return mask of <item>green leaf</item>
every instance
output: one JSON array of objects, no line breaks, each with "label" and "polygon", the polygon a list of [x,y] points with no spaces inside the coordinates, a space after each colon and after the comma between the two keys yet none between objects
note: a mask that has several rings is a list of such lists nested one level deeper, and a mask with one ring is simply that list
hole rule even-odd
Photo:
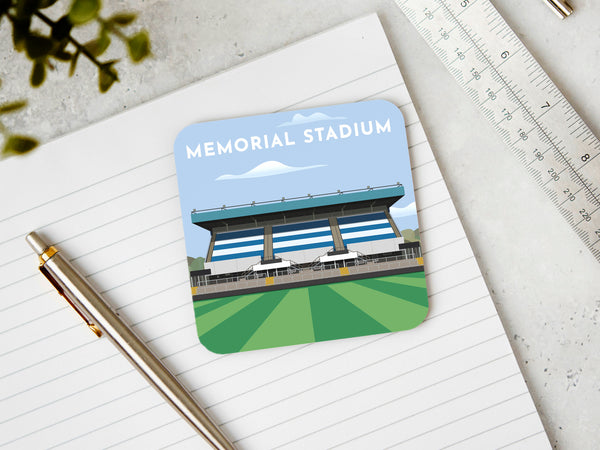
[{"label": "green leaf", "polygon": [[41,9],[47,8],[55,4],[58,0],[38,0],[38,8]]},{"label": "green leaf", "polygon": [[100,9],[100,0],[74,0],[72,4],[71,8],[68,14],[69,19],[73,25],[78,25],[83,24],[97,17],[98,13]]},{"label": "green leaf", "polygon": [[34,87],[38,87],[44,82],[46,74],[45,61],[40,59],[34,62],[30,80],[31,85]]},{"label": "green leaf", "polygon": [[125,26],[130,24],[137,18],[136,14],[132,13],[117,13],[109,18],[108,21],[110,23],[121,26]]},{"label": "green leaf", "polygon": [[71,53],[63,50],[57,49],[58,50],[54,51],[53,56],[57,59],[64,62],[68,62],[71,61],[74,55]]},{"label": "green leaf", "polygon": [[18,0],[16,3],[16,15],[17,19],[27,19],[27,18],[31,19],[31,17],[37,8],[38,0]]},{"label": "green leaf", "polygon": [[0,114],[4,114],[14,112],[23,108],[27,105],[27,101],[17,101],[15,102],[5,103],[0,105]]},{"label": "green leaf", "polygon": [[150,42],[148,34],[144,29],[134,35],[128,39],[127,43],[131,59],[135,62],[139,62],[150,54]]},{"label": "green leaf", "polygon": [[69,71],[69,77],[71,77],[74,75],[77,63],[77,61],[81,53],[79,49],[78,49],[72,57],[70,64]]},{"label": "green leaf", "polygon": [[30,137],[26,136],[12,135],[14,136],[9,136],[4,145],[2,152],[3,155],[16,154],[23,154],[28,152],[32,150],[39,145],[38,141]]},{"label": "green leaf", "polygon": [[50,38],[43,36],[35,34],[31,34],[26,38],[25,45],[28,57],[33,60],[43,57],[47,56],[51,51],[53,46],[53,42]]},{"label": "green leaf", "polygon": [[67,15],[65,15],[55,22],[52,26],[51,37],[59,41],[66,39],[69,35],[71,31],[73,26]]},{"label": "green leaf", "polygon": [[25,42],[26,38],[29,34],[29,30],[31,22],[31,17],[24,19],[17,19],[13,20],[13,42],[14,46],[17,51],[22,51],[25,47]]},{"label": "green leaf", "polygon": [[99,89],[101,93],[107,92],[113,84],[114,82],[118,81],[118,75],[116,71],[112,66],[117,62],[117,60],[113,60],[102,64],[99,68]]},{"label": "green leaf", "polygon": [[109,46],[111,42],[110,38],[107,34],[103,33],[99,38],[89,42],[85,44],[85,48],[94,56],[97,57],[103,54]]},{"label": "green leaf", "polygon": [[0,20],[2,15],[6,14],[11,6],[11,0],[0,0]]}]

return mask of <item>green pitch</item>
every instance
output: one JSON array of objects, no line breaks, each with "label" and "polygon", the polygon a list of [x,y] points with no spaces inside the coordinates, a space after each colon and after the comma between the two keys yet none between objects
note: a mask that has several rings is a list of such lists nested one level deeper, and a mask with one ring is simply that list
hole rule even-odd
[{"label": "green pitch", "polygon": [[374,278],[237,296],[201,301],[194,304],[198,334],[202,343],[210,350],[217,353],[229,353],[281,346],[398,331],[414,328],[424,320],[428,311],[428,301],[424,272],[419,272]]}]

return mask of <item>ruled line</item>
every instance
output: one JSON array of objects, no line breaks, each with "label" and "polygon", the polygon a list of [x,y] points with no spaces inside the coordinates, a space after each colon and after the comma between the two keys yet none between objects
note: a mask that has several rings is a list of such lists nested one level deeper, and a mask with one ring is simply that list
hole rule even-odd
[{"label": "ruled line", "polygon": [[[131,217],[139,213],[151,208],[173,200],[179,196],[175,195],[176,196],[169,197],[161,201],[152,204],[118,217],[114,219],[71,236],[55,243],[55,245],[60,245],[65,243],[75,238],[84,236],[89,233],[95,231],[99,230],[108,225],[114,224],[121,220]],[[14,259],[4,263],[0,264],[0,268],[6,266],[19,260],[31,257],[31,253],[27,253]]]},{"label": "ruled line", "polygon": [[[0,358],[14,352],[48,339],[49,337],[53,337],[65,332],[69,331],[81,325],[81,321],[75,324],[54,332],[48,335],[44,335],[44,336],[15,348],[0,354]],[[153,271],[145,273],[145,274],[137,277],[100,292],[103,294],[135,282],[153,275],[166,269],[181,264],[186,260],[179,260],[167,265],[159,268]],[[130,258],[124,262],[133,260],[136,258]]]},{"label": "ruled line", "polygon": [[[422,234],[423,234],[437,228],[452,222],[459,220],[458,216],[451,219],[445,221],[441,223],[426,229],[420,232]],[[443,201],[443,202],[450,201],[450,198],[447,198],[449,199]]]},{"label": "ruled line", "polygon": [[[154,185],[171,178],[176,176],[175,172],[162,178],[153,181],[147,184],[126,192],[120,194],[98,203],[92,205],[76,212],[62,217],[47,223],[41,230],[42,230],[52,225],[54,225],[62,221],[73,217],[80,214],[91,210],[99,206],[105,205],[120,198],[122,198],[132,193],[140,191],[150,186]],[[23,238],[26,236],[26,233],[21,233],[10,238],[0,242],[0,245],[2,245],[16,239]]]},{"label": "ruled line", "polygon": [[433,160],[430,160],[421,164],[412,166],[410,170],[414,172],[417,168],[418,169],[436,162],[435,159],[431,159]]},{"label": "ruled line", "polygon": [[[151,227],[144,229],[115,241],[82,254],[78,254],[78,256],[71,259],[70,261],[73,262],[79,259],[95,253],[99,251],[104,250],[111,247],[148,232],[153,231],[160,227],[174,222],[180,219],[178,215],[177,217],[171,218],[167,220],[154,225]],[[86,275],[88,277],[92,276],[96,273],[91,273]]]},{"label": "ruled line", "polygon": [[[176,221],[180,219],[180,216],[178,216],[159,223],[149,228],[138,231],[135,233],[127,236],[104,246],[99,247],[86,253],[81,254],[69,260],[72,262],[101,250],[108,248],[132,238],[154,230],[162,226]],[[25,277],[12,282],[0,287],[0,291],[31,278],[39,275],[37,271],[33,270],[36,266],[32,266],[32,271]],[[70,239],[71,238],[63,239],[63,242]],[[16,260],[23,259],[23,257],[20,257]],[[89,273],[88,277],[94,275]],[[88,232],[83,233],[78,234],[83,235]],[[75,213],[71,217],[76,215]]]},{"label": "ruled line", "polygon": [[31,431],[14,439],[0,443],[0,446],[4,446],[18,441],[24,438],[40,432],[41,431],[48,429],[89,412],[118,400],[120,400],[131,396],[150,388],[150,385],[147,385],[122,395],[116,398],[95,406],[63,419],[40,428]]},{"label": "ruled line", "polygon": [[92,277],[98,274],[122,265],[157,251],[173,245],[184,240],[183,236],[179,238],[156,246],[151,249],[135,255],[131,257],[113,264],[105,267],[95,272],[88,274],[87,277]]},{"label": "ruled line", "polygon": [[[350,439],[337,444],[330,448],[340,447],[350,442],[361,438],[382,430],[396,424],[408,419],[432,410],[439,407],[482,390],[520,374],[520,372],[517,372],[482,386],[429,407],[421,410],[417,412],[401,418],[370,431],[354,437]],[[340,424],[365,414],[381,407],[395,402],[405,397],[404,395],[388,401],[378,406],[349,417],[343,420],[302,436],[298,438],[280,445],[274,448],[280,448],[285,445],[301,440],[309,436],[313,435]],[[399,443],[394,445],[399,445]]]},{"label": "ruled line", "polygon": [[[366,366],[362,366],[355,369],[340,376],[294,394],[280,399],[259,409],[265,409],[274,405],[298,396],[316,388],[355,373],[371,366],[416,349],[422,346],[464,330],[472,326],[496,316],[489,316],[436,337],[424,342],[383,358]],[[390,337],[393,334],[386,334],[383,336],[374,340],[337,354],[333,356],[297,370],[269,382],[253,388],[236,395],[220,401],[209,406],[205,409],[209,409],[226,402],[259,389],[273,383],[280,381],[307,370],[318,366],[376,342]],[[257,409],[251,412],[259,411]]]},{"label": "ruled line", "polygon": [[440,268],[430,272],[426,272],[426,275],[429,276],[434,275],[432,274],[438,273],[446,269],[448,269],[454,266],[459,264],[470,260],[475,259],[473,255],[470,255],[470,256],[442,267]]},{"label": "ruled line", "polygon": [[193,393],[205,388],[209,387],[213,385],[227,380],[252,370],[256,368],[264,366],[264,365],[277,360],[284,357],[301,350],[309,346],[311,344],[302,344],[304,345],[295,346],[290,350],[254,365],[248,367],[242,370],[231,373],[224,377],[204,385],[191,391]]},{"label": "ruled line", "polygon": [[[366,97],[364,97],[357,101],[365,101],[381,95],[394,89],[404,86],[405,84],[406,83],[402,82],[389,87],[379,91]],[[399,109],[403,106],[398,106]],[[408,105],[403,105],[405,106],[409,105],[407,104]]]},{"label": "ruled line", "polygon": [[[472,417],[480,413],[496,407],[509,402],[530,393],[526,391],[511,397],[503,400],[474,412],[461,417],[429,430],[425,432],[395,444],[393,445],[400,445],[415,439],[424,435],[448,426],[455,423],[470,417]],[[507,379],[521,374],[518,372],[498,381],[503,381]],[[496,384],[495,382],[490,385]]]},{"label": "ruled line", "polygon": [[127,169],[83,187],[75,190],[68,193],[44,202],[33,207],[28,208],[5,218],[0,219],[0,223],[7,221],[21,215],[51,204],[57,201],[64,199],[73,194],[78,193],[120,176],[137,170],[160,160],[172,156],[171,152],[168,152],[153,159]]},{"label": "ruled line", "polygon": [[[82,437],[97,431],[104,429],[128,419],[137,415],[142,414],[165,404],[164,402],[160,402],[160,403],[150,406],[119,419],[81,434],[78,435],[68,440],[59,443],[48,448],[53,449],[71,442]],[[167,423],[154,428],[160,428],[169,424]],[[112,445],[106,448],[115,447]],[[139,436],[144,433],[137,435]],[[169,422],[171,423],[175,421]]]},{"label": "ruled line", "polygon": [[63,400],[64,400],[104,384],[117,379],[135,371],[135,369],[131,369],[116,375],[112,376],[107,379],[103,380],[85,388],[72,392],[60,398],[35,407],[35,408],[26,411],[14,416],[9,419],[0,422],[0,424],[4,424],[12,421],[26,415],[39,410]]},{"label": "ruled line", "polygon": [[[161,429],[178,422],[182,419],[176,419],[157,426],[153,426],[153,427],[128,438],[120,441],[114,444],[108,446],[103,449],[106,450],[110,449],[131,441],[137,438],[145,435],[149,432],[153,432],[160,429]],[[70,442],[74,440],[73,438],[72,440],[63,442],[58,445],[63,445]],[[121,419],[123,420],[116,421],[113,423],[118,423],[125,419]],[[151,407],[147,410],[152,409]],[[79,436],[78,438],[84,435]]]},{"label": "ruled line", "polygon": [[535,433],[533,433],[522,438],[514,441],[506,445],[497,448],[496,450],[500,450],[506,448],[507,448],[513,445],[526,440],[532,437],[545,433],[544,429],[539,431]]},{"label": "ruled line", "polygon": [[[448,195],[448,197],[441,200],[435,202],[435,203],[425,206],[420,209],[417,209],[417,213],[421,213],[429,209],[444,203],[451,202],[451,199]],[[456,219],[452,219],[450,220],[454,220]],[[424,232],[426,231],[421,231]]]},{"label": "ruled line", "polygon": [[[397,380],[402,377],[428,367],[436,363],[453,357],[494,340],[504,335],[502,334],[470,346],[435,360],[385,379],[379,382],[358,390],[350,394],[345,395],[334,400],[302,413],[240,438],[236,442],[244,440],[292,421],[339,402],[353,397],[390,382]],[[472,368],[426,386],[403,395],[401,398],[407,397],[416,393],[421,392],[429,388],[465,374],[496,361],[505,358],[511,354],[507,354],[481,364]],[[226,425],[239,419],[248,416],[257,411],[253,411],[252,413],[248,413],[219,425]],[[365,411],[365,413],[386,405],[382,404],[370,410]],[[320,387],[328,383],[322,383],[316,387]],[[369,368],[372,365],[363,367]],[[336,379],[331,381],[338,381]],[[279,446],[285,445],[291,442]],[[337,425],[335,424],[329,426]]]},{"label": "ruled line", "polygon": [[449,242],[448,242],[431,249],[427,249],[427,250],[423,252],[423,256],[444,248],[456,243],[459,242],[467,240],[466,236],[464,236]]},{"label": "ruled line", "polygon": [[524,418],[532,415],[536,413],[536,410],[512,419],[503,423],[497,425],[493,427],[472,435],[441,448],[440,450],[443,450],[457,445],[465,442],[474,438],[485,434],[489,432],[500,428],[511,423],[513,423]]},{"label": "ruled line", "polygon": [[356,78],[343,83],[336,86],[320,92],[304,99],[293,103],[283,108],[273,111],[276,112],[281,112],[287,110],[303,103],[307,101],[315,99],[323,95],[334,91],[342,87],[349,85],[353,83],[364,79],[393,67],[397,67],[395,63],[393,63],[364,75],[360,76]]}]

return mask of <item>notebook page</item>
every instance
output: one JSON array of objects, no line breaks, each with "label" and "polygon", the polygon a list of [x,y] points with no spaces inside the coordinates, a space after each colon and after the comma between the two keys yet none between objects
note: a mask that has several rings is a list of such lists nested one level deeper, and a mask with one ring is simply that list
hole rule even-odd
[{"label": "notebook page", "polygon": [[[377,17],[372,15],[334,29],[49,143],[29,156],[0,163],[0,174],[5,190],[0,205],[0,448],[141,448],[198,448],[206,445],[106,340],[96,338],[36,270],[36,259],[24,242],[25,233],[36,228],[71,259],[196,397],[239,448],[379,448],[386,447],[411,448],[474,447],[549,448],[545,434],[416,113]],[[430,314],[424,323],[412,331],[227,355],[212,354],[198,343],[191,304],[172,149],[173,139],[182,128],[193,122],[375,98],[390,100],[401,108],[407,125],[430,301]]]}]

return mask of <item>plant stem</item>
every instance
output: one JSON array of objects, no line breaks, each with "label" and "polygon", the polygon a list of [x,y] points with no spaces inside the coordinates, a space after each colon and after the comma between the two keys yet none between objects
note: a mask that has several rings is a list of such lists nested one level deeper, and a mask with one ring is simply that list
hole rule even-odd
[{"label": "plant stem", "polygon": [[123,33],[116,27],[114,25],[99,17],[97,20],[99,23],[124,42],[126,43],[128,39],[126,35]]},{"label": "plant stem", "polygon": [[[93,56],[86,48],[86,47],[73,38],[69,31],[68,39],[70,43],[74,45],[77,49],[77,51],[81,53],[97,66],[100,70],[105,71],[104,65]],[[52,28],[56,23],[39,11],[35,11],[35,15],[50,27]],[[115,75],[110,70],[107,72],[110,76],[116,79]]]}]

